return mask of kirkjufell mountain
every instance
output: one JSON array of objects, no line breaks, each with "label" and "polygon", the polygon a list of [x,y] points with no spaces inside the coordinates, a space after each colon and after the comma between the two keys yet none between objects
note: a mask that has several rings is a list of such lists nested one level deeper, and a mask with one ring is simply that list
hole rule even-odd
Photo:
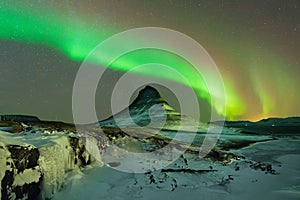
[{"label": "kirkjufell mountain", "polygon": [[[226,122],[221,135],[213,149],[203,158],[199,156],[199,150],[206,135],[207,127],[212,124],[199,123],[196,133],[190,132],[190,126],[196,121],[188,116],[183,116],[169,105],[160,95],[156,89],[151,86],[147,86],[140,91],[138,96],[131,105],[113,116],[96,124],[81,125],[79,130],[72,124],[60,122],[45,121],[37,117],[24,115],[0,115],[0,174],[1,188],[0,199],[80,199],[84,198],[103,199],[163,198],[183,199],[181,198],[199,199],[199,195],[205,199],[299,199],[299,163],[300,157],[299,118],[275,119],[264,120],[259,122]],[[131,152],[140,154],[140,160],[136,161],[142,166],[152,167],[148,172],[141,173],[117,171],[119,167],[134,169],[133,160],[127,159]],[[180,156],[170,163],[162,168],[156,168],[160,160],[150,160],[143,153],[154,152],[158,149],[164,149],[158,153],[171,161],[176,152],[182,152]],[[196,135],[192,144],[187,145],[184,140],[173,138],[178,132],[182,132],[183,136]],[[98,157],[92,152],[89,145],[97,148]],[[161,119],[166,119],[161,129],[159,129]],[[123,149],[122,154],[118,154],[117,148]],[[181,121],[183,129],[177,130]],[[213,127],[218,127],[219,122],[214,122]],[[284,130],[293,130],[287,135]],[[126,112],[130,113],[131,119],[127,117]],[[275,134],[269,130],[278,130]],[[90,142],[86,143],[87,135]]]},{"label": "kirkjufell mountain", "polygon": [[199,122],[189,116],[183,115],[177,111],[164,100],[159,93],[153,86],[147,86],[140,90],[138,95],[134,101],[126,108],[113,116],[99,122],[100,126],[113,127],[118,127],[122,128],[127,127],[146,126],[151,123],[151,128],[158,128],[166,130],[178,130],[181,125],[181,130],[186,131],[195,130],[195,125],[199,131],[205,131],[208,127],[206,123]]},{"label": "kirkjufell mountain", "polygon": [[[113,116],[112,116],[105,120],[100,121],[100,125],[107,126],[116,126],[116,119],[119,123],[117,124],[120,126],[131,126],[135,125],[144,126],[148,125],[151,121],[150,116],[150,108],[152,117],[156,119],[160,119],[164,120],[165,117],[170,118],[171,116],[175,118],[180,118],[180,113],[176,112],[160,95],[156,89],[150,86],[147,86],[140,91],[136,99],[130,104],[128,108],[126,108]],[[131,119],[125,118],[128,112],[130,115]]]}]

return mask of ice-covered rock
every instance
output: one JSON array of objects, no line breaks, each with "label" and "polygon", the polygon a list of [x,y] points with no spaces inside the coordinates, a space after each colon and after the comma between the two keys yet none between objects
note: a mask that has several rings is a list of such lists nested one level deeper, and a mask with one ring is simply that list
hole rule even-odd
[{"label": "ice-covered rock", "polygon": [[40,155],[38,149],[31,145],[27,144],[11,144],[11,141],[7,141],[1,136],[0,151],[0,167],[1,189],[1,199],[31,199],[35,198],[39,196],[41,190],[40,185],[42,183],[43,175],[39,166],[38,161]]},{"label": "ice-covered rock", "polygon": [[81,140],[77,137],[71,137],[65,133],[59,133],[50,135],[46,133],[38,132],[33,133],[29,132],[24,132],[16,134],[0,131],[0,169],[1,191],[1,199],[25,199],[50,198],[58,191],[65,186],[65,178],[70,171],[83,167],[93,162],[93,159],[86,150]]}]

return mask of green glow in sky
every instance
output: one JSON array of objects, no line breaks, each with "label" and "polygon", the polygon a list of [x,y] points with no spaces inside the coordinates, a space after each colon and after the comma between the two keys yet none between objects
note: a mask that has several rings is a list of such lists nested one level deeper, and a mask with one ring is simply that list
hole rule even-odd
[{"label": "green glow in sky", "polygon": [[[40,12],[16,12],[12,9],[3,9],[0,14],[0,18],[7,19],[0,22],[0,27],[7,27],[0,30],[0,37],[3,38],[25,42],[43,44],[57,49],[68,56],[73,60],[79,61],[83,61],[90,52],[102,41],[108,37],[111,31],[105,30],[105,33],[98,29],[90,29],[88,25],[79,21],[72,23],[72,28],[70,28],[68,19],[59,18],[57,13],[50,14],[46,12],[44,15],[40,15]],[[142,52],[143,53],[137,52],[124,56],[108,66],[117,70],[126,71],[131,69],[136,66],[150,62],[164,64],[174,68],[190,81],[191,86],[195,89],[199,97],[210,99],[210,95],[202,78],[197,75],[189,63],[180,58],[175,56],[171,56],[165,52],[157,51],[148,51],[148,53]],[[242,104],[237,98],[232,90],[227,93],[228,100],[227,112],[231,116],[235,116],[235,111],[238,111]],[[152,70],[140,72],[146,75],[152,76],[156,76],[174,81],[179,81],[174,79],[172,75],[158,73]],[[224,108],[218,108],[216,104],[215,108],[219,114],[225,114]],[[98,64],[101,65],[101,54],[99,58],[92,60]],[[234,99],[233,103],[229,102]],[[135,41],[127,41],[131,43]]]},{"label": "green glow in sky", "polygon": [[[69,15],[60,10],[45,6],[37,5],[32,7],[18,2],[12,3],[1,2],[0,15],[0,39],[24,42],[28,43],[44,45],[55,49],[66,55],[72,60],[82,62],[93,49],[102,41],[119,31],[116,25],[111,25],[108,20],[103,18],[101,22],[96,24],[87,20],[79,13]],[[281,101],[281,97],[283,94],[284,88],[279,77],[284,78],[289,86],[295,85],[296,81],[292,78],[292,73],[285,71],[283,74],[280,70],[286,62],[279,58],[274,59],[276,55],[266,58],[267,62],[260,62],[259,56],[264,56],[269,54],[269,50],[257,50],[254,44],[249,40],[242,44],[231,44],[237,51],[244,47],[248,53],[238,58],[240,69],[236,69],[245,73],[250,74],[247,79],[241,80],[243,76],[234,71],[222,73],[225,86],[226,96],[226,109],[221,108],[217,105],[212,105],[219,114],[226,115],[226,119],[235,119],[249,111],[254,106],[261,107],[263,117],[273,114],[277,102]],[[178,57],[162,51],[147,50],[145,51],[137,51],[121,57],[109,66],[114,69],[123,71],[127,71],[138,65],[149,63],[158,63],[167,65],[172,67],[178,71],[189,80],[191,85],[200,97],[207,99],[210,103],[210,95],[202,78],[194,73],[193,69],[188,62]],[[180,81],[174,80],[173,76],[166,74],[162,74],[149,70],[149,71],[140,72],[146,75],[159,77],[174,81]],[[99,55],[99,58],[96,58],[92,61],[101,66],[103,55]],[[212,34],[218,33],[218,29],[212,29],[207,32]],[[219,41],[217,37],[215,42],[223,43],[224,46],[229,45],[226,41]],[[247,90],[241,90],[241,84],[251,88]],[[271,71],[262,67],[272,65]],[[278,114],[286,115],[285,111]],[[290,110],[290,107],[286,107],[285,110]],[[259,105],[255,105],[255,102],[259,102]],[[253,99],[259,99],[254,102]]]}]

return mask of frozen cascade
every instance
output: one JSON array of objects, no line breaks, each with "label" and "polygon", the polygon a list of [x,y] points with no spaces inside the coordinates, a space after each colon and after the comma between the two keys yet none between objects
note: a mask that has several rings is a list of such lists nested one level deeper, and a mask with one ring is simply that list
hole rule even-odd
[{"label": "frozen cascade", "polygon": [[65,133],[53,133],[51,134],[42,132],[18,134],[13,134],[2,131],[0,139],[0,172],[1,188],[0,199],[25,199],[40,198],[44,199],[48,198],[52,198],[54,194],[68,184],[65,180],[71,170],[78,169],[92,163],[94,160],[86,150],[82,141],[76,137],[71,137]]}]

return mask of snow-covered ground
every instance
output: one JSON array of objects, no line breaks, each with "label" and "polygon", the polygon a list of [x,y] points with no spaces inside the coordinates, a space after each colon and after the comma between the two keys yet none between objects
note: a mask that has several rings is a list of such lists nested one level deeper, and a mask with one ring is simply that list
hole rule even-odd
[{"label": "snow-covered ground", "polygon": [[[292,135],[250,134],[243,133],[234,129],[225,128],[212,153],[206,158],[200,158],[195,150],[206,134],[200,131],[196,136],[192,147],[173,162],[163,168],[143,173],[130,173],[117,170],[120,166],[130,172],[134,162],[128,157],[127,152],[144,152],[152,148],[160,148],[161,143],[166,141],[160,138],[172,139],[176,133],[172,130],[166,130],[160,131],[157,138],[146,138],[138,139],[129,135],[122,135],[120,130],[109,127],[103,129],[115,145],[127,149],[121,154],[116,153],[113,145],[107,145],[99,158],[103,162],[99,162],[89,156],[89,152],[84,150],[84,143],[78,137],[73,128],[61,128],[65,126],[50,123],[46,126],[43,121],[38,124],[26,126],[27,130],[15,133],[0,131],[0,157],[1,199],[18,199],[15,193],[22,188],[25,198],[34,194],[26,193],[26,190],[30,191],[26,185],[41,189],[39,198],[68,199],[80,199],[84,198],[95,199],[180,199],[184,198],[193,199],[272,199],[300,199],[300,138],[299,134]],[[141,153],[139,164],[146,166],[155,166],[155,160],[150,160]],[[167,155],[178,152],[177,148],[182,146],[171,147],[166,151]],[[99,128],[92,126],[88,132],[96,135]],[[137,131],[133,128],[128,128],[127,133]],[[147,128],[145,132],[151,133],[152,129]],[[186,136],[193,133],[185,132]]]},{"label": "snow-covered ground", "polygon": [[[231,151],[236,154],[245,157],[226,165],[216,162],[214,163],[209,160],[200,159],[195,155],[186,153],[182,156],[187,159],[187,164],[180,159],[168,167],[165,167],[166,171],[160,170],[146,174],[138,174],[121,172],[109,167],[90,167],[77,173],[74,177],[69,180],[71,184],[55,195],[54,199],[80,199],[84,198],[97,199],[178,199],[186,198],[189,199],[238,199],[276,199],[280,200],[285,199],[300,199],[300,138],[281,137],[276,140],[268,141],[255,144],[248,147]],[[170,171],[166,169],[190,169],[196,171]],[[203,172],[197,172],[199,169],[204,170],[208,170],[212,169],[217,171]],[[273,173],[263,167],[270,164]]]}]

